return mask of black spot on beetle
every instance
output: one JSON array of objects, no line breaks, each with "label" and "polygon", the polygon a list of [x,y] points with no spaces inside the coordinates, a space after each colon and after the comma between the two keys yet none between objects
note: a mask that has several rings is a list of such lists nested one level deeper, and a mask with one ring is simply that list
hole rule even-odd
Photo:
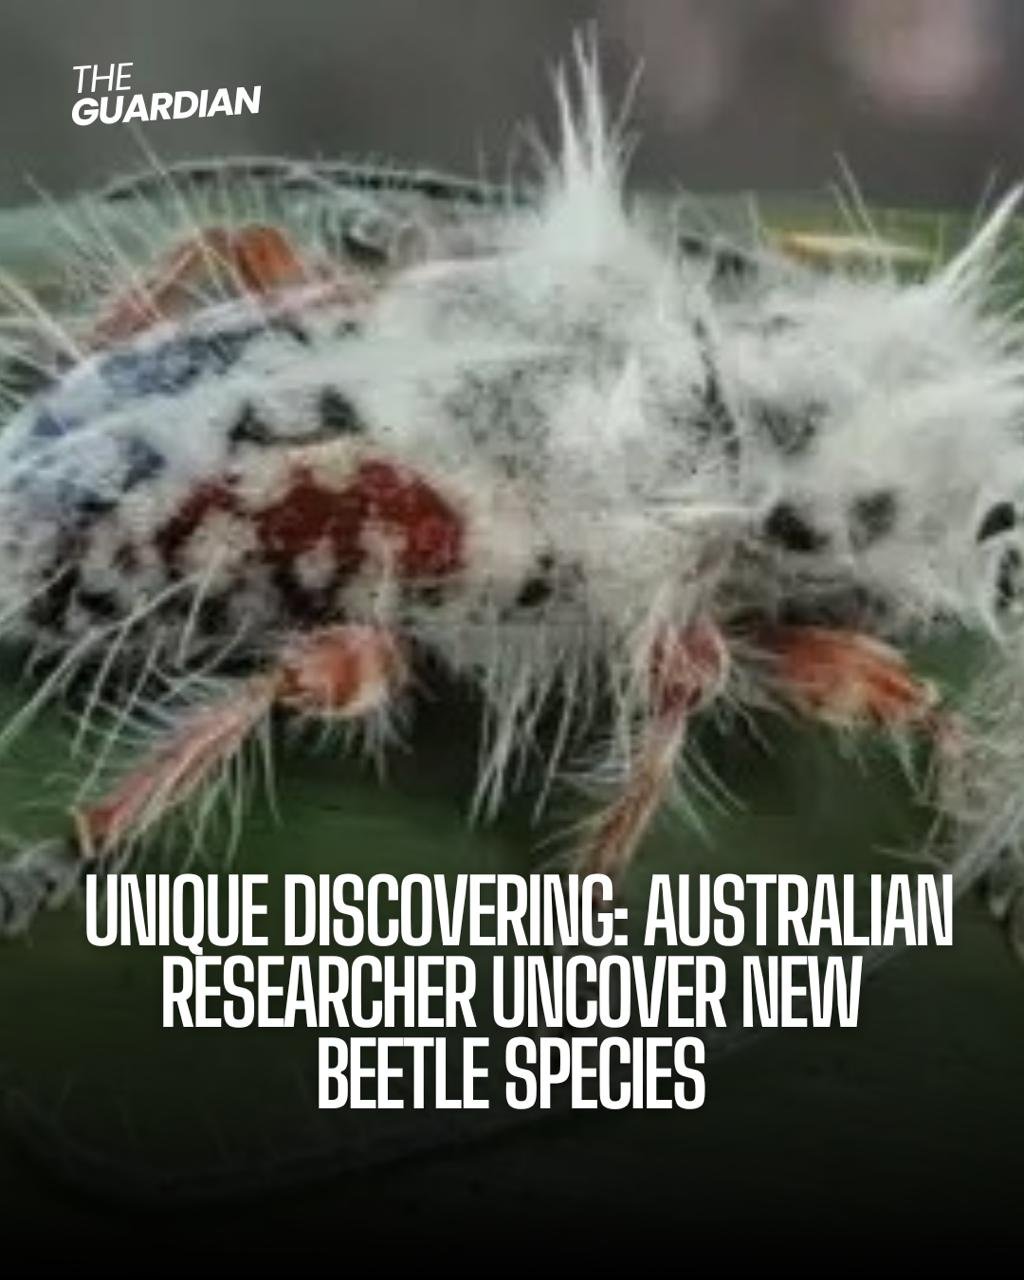
[{"label": "black spot on beetle", "polygon": [[269,425],[261,419],[251,402],[246,402],[239,413],[228,434],[229,447],[234,448],[247,444],[267,447],[275,443],[276,437]]},{"label": "black spot on beetle", "polygon": [[516,597],[515,603],[518,608],[535,608],[548,601],[553,593],[553,585],[550,580],[542,577],[531,577],[524,582]]},{"label": "black spot on beetle", "polygon": [[318,403],[318,415],[321,426],[335,435],[353,435],[362,434],[365,430],[365,426],[351,400],[334,387],[325,387],[321,392]]},{"label": "black spot on beetle", "polygon": [[77,519],[76,523],[80,531],[87,532],[96,522],[116,509],[117,503],[113,498],[106,497],[91,491],[84,490],[76,493],[73,506]]},{"label": "black spot on beetle", "polygon": [[1011,530],[1017,525],[1017,513],[1013,504],[1008,501],[1002,501],[993,505],[986,513],[979,527],[977,534],[977,541],[981,542]]},{"label": "black spot on beetle", "polygon": [[[340,393],[325,391],[320,399],[318,407],[318,424],[312,429],[304,432],[286,433],[277,430],[265,420],[251,402],[245,402],[228,432],[229,449],[233,450],[246,445],[266,448],[285,443],[292,445],[320,443],[344,434],[358,434],[364,429],[351,405]],[[329,404],[324,402],[329,394],[333,397]]]},{"label": "black spot on beetle", "polygon": [[882,489],[856,497],[851,504],[849,515],[850,539],[854,550],[862,550],[891,533],[895,525],[898,513],[898,502],[893,490]]},{"label": "black spot on beetle", "polygon": [[306,328],[292,315],[282,313],[271,317],[267,323],[267,327],[276,333],[288,336],[299,345],[308,347],[311,343],[311,337]]},{"label": "black spot on beetle", "polygon": [[1010,545],[1004,552],[999,562],[996,579],[996,604],[999,609],[1007,609],[1020,598],[1022,590],[1022,569],[1024,569],[1024,559],[1019,548]]},{"label": "black spot on beetle", "polygon": [[125,465],[125,471],[121,481],[123,489],[128,491],[160,474],[166,468],[166,458],[158,450],[138,437],[130,437],[122,446],[122,455]]},{"label": "black spot on beetle", "polygon": [[578,562],[559,560],[549,552],[542,552],[537,557],[529,572],[521,581],[516,596],[504,611],[504,616],[513,617],[520,611],[539,608],[556,597],[562,601],[579,598],[585,583],[584,569]]},{"label": "black spot on beetle", "polygon": [[763,528],[765,538],[789,551],[806,554],[821,550],[828,545],[828,537],[809,523],[791,503],[783,501],[777,504],[768,515]]},{"label": "black spot on beetle", "polygon": [[702,441],[715,441],[721,444],[729,460],[734,462],[738,458],[740,445],[736,423],[726,403],[714,359],[711,341],[705,326],[699,322],[694,327],[694,333],[700,346],[702,361],[705,373],[705,381],[700,393],[700,407],[697,415],[696,428]]},{"label": "black spot on beetle", "polygon": [[537,559],[532,571],[522,582],[514,602],[516,608],[529,609],[538,607],[550,600],[554,592],[555,561],[551,553],[542,553]]},{"label": "black spot on beetle", "polygon": [[104,591],[81,589],[75,594],[75,603],[86,612],[98,619],[113,620],[122,614],[123,610],[115,594]]},{"label": "black spot on beetle", "polygon": [[753,404],[750,410],[755,425],[762,431],[774,448],[786,457],[794,457],[807,452],[818,435],[826,412],[824,404],[816,401],[811,401],[804,404],[786,406],[764,402]]},{"label": "black spot on beetle", "polygon": [[677,240],[678,247],[685,256],[691,259],[707,262],[711,268],[713,283],[746,282],[755,279],[758,273],[758,266],[754,257],[733,246],[702,236],[683,233]]}]

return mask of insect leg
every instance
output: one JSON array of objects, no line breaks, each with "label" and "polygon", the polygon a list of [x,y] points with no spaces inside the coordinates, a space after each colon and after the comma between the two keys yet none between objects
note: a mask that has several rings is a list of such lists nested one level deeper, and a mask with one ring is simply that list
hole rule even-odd
[{"label": "insect leg", "polygon": [[227,286],[230,296],[264,296],[285,288],[308,285],[323,277],[311,263],[306,261],[282,231],[270,225],[254,223],[235,228],[211,226],[173,246],[146,275],[113,298],[93,326],[90,337],[94,346],[125,340],[162,321],[191,313],[208,300],[203,291],[213,285]]},{"label": "insect leg", "polygon": [[101,799],[72,811],[73,836],[66,844],[41,846],[0,867],[0,935],[15,933],[26,926],[40,907],[64,895],[81,873],[108,867],[128,846],[192,797],[234,757],[275,706],[300,713],[339,718],[356,718],[383,706],[406,678],[406,664],[399,643],[385,630],[369,626],[341,625],[312,632],[287,644],[271,670],[236,683],[220,700],[193,710]]},{"label": "insect leg", "polygon": [[932,684],[914,675],[903,656],[891,646],[859,632],[821,627],[775,625],[760,632],[756,641],[769,660],[769,680],[783,698],[802,714],[841,729],[854,729],[870,725],[896,730],[909,729],[922,731],[933,739],[940,752],[951,758],[957,753],[958,732],[953,716],[940,707],[938,692]]},{"label": "insect leg", "polygon": [[272,674],[240,682],[220,699],[191,712],[133,768],[100,799],[71,811],[75,842],[83,858],[92,863],[112,858],[125,843],[139,837],[187,799],[240,749],[269,712],[275,701],[276,681]]},{"label": "insect leg", "polygon": [[[914,730],[930,738],[937,755],[940,808],[947,816],[970,804],[970,769],[966,767],[965,730],[954,715],[940,706],[935,687],[913,675],[902,656],[890,647],[858,633],[810,627],[774,627],[760,641],[771,656],[779,692],[800,712],[846,730],[869,724],[894,730]],[[979,877],[976,887],[994,919],[1001,926],[1016,957],[1024,964],[1024,850],[1009,846]]]},{"label": "insect leg", "polygon": [[758,639],[769,661],[769,683],[798,713],[841,730],[851,731],[874,726],[896,735],[917,734],[931,743],[934,753],[938,807],[945,816],[954,816],[962,808],[969,789],[966,765],[966,727],[959,717],[942,704],[936,686],[913,673],[903,655],[888,644],[854,631],[811,626],[777,626],[766,629]]},{"label": "insect leg", "polygon": [[[772,684],[797,711],[843,730],[873,725],[898,732],[911,730],[930,739],[936,754],[940,811],[948,817],[971,808],[973,766],[968,763],[966,728],[954,714],[941,706],[935,687],[914,675],[902,655],[882,642],[855,632],[813,627],[774,626],[760,635],[759,642],[770,663]],[[1003,930],[1016,957],[1024,963],[1024,851],[1015,846],[1003,849],[999,857],[978,877],[977,888],[988,909]]]},{"label": "insect leg", "polygon": [[757,640],[769,663],[768,680],[782,698],[800,714],[840,730],[852,731],[872,726],[897,734],[919,734],[929,741],[934,749],[940,807],[947,814],[955,810],[965,794],[965,730],[958,717],[942,705],[935,685],[915,675],[902,654],[886,643],[855,631],[812,626],[776,625],[763,630]]},{"label": "insect leg", "polygon": [[711,622],[701,620],[681,631],[660,636],[653,647],[649,662],[650,709],[620,795],[595,818],[588,836],[576,856],[577,867],[588,873],[605,873],[617,881],[628,868],[643,834],[671,784],[677,759],[684,744],[690,717],[720,693],[728,673],[728,656],[723,638]]},{"label": "insect leg", "polygon": [[105,857],[126,840],[135,837],[189,797],[217,769],[232,757],[275,705],[300,713],[347,718],[362,716],[380,706],[404,678],[405,670],[400,650],[388,632],[365,626],[344,625],[315,631],[286,645],[273,669],[239,684],[223,701],[197,711],[103,799],[73,813],[78,845],[86,858]]}]

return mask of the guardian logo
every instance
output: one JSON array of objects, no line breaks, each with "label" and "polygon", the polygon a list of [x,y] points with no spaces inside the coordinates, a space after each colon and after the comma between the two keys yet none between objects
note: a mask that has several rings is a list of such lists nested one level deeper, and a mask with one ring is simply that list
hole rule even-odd
[{"label": "the guardian logo", "polygon": [[79,96],[72,110],[72,119],[76,125],[85,126],[95,123],[110,124],[138,121],[144,122],[223,115],[258,114],[262,87],[192,91],[156,92],[148,95],[130,92],[130,71],[134,63],[110,64],[109,70],[96,65],[75,66],[78,95],[95,94],[105,88],[103,96]]}]

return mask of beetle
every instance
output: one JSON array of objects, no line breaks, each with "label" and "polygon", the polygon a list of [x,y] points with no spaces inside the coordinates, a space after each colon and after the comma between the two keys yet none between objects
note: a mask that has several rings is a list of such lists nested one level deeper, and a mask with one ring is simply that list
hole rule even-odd
[{"label": "beetle", "polygon": [[[7,639],[41,654],[51,668],[33,707],[73,671],[93,665],[92,706],[119,669],[221,671],[110,787],[73,808],[68,838],[26,851],[0,868],[0,923],[13,933],[86,870],[110,867],[168,814],[203,793],[275,711],[365,727],[370,741],[387,741],[420,652],[478,691],[486,713],[476,809],[495,811],[520,753],[543,749],[552,775],[595,729],[607,747],[598,773],[615,787],[571,850],[572,866],[621,878],[674,781],[693,719],[714,705],[774,705],[847,731],[879,726],[900,741],[924,737],[936,752],[937,806],[966,835],[971,873],[999,864],[1001,915],[1017,920],[1021,899],[1006,807],[1015,769],[999,736],[952,712],[902,656],[905,640],[954,627],[995,636],[1000,669],[1011,670],[1018,593],[1024,372],[1018,326],[997,304],[998,248],[1018,198],[1013,191],[952,261],[909,280],[885,258],[853,266],[818,239],[740,249],[678,217],[661,220],[625,194],[622,139],[609,124],[596,63],[578,48],[575,85],[558,80],[560,146],[527,192],[369,168],[238,161],[285,205],[311,188],[338,198],[329,226],[262,216],[202,219],[139,268],[114,255],[116,284],[94,287],[74,323],[60,323],[19,293],[37,345],[10,362],[6,389],[17,404],[0,437],[0,605]],[[110,187],[107,205],[142,203],[161,174]],[[190,188],[222,182],[231,164],[187,167]],[[552,703],[561,708],[555,738],[543,742],[536,725]]]}]

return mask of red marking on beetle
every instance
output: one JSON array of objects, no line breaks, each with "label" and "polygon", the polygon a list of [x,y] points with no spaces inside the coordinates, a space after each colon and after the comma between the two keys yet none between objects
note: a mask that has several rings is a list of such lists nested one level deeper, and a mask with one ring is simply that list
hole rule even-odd
[{"label": "red marking on beetle", "polygon": [[359,500],[348,490],[330,488],[315,479],[308,467],[300,466],[293,469],[290,482],[280,499],[252,513],[261,549],[270,559],[287,564],[326,541],[333,552],[338,571],[346,575],[356,572],[362,562],[363,552],[359,544],[359,534],[364,519]]},{"label": "red marking on beetle", "polygon": [[464,521],[432,486],[411,472],[402,471],[384,462],[367,462],[359,468],[355,488],[363,494],[367,507],[369,522],[400,534],[403,540],[399,548],[399,571],[405,577],[442,576],[456,571],[462,563]]},{"label": "red marking on beetle", "polygon": [[178,510],[155,534],[154,542],[165,563],[173,563],[181,549],[210,515],[219,512],[238,514],[241,510],[237,496],[222,482],[211,482],[199,486],[188,495]]},{"label": "red marking on beetle", "polygon": [[383,461],[362,462],[344,488],[333,488],[316,478],[307,466],[296,467],[290,485],[278,500],[252,515],[262,547],[270,559],[291,561],[326,542],[333,551],[339,572],[349,575],[359,570],[367,555],[367,532],[379,532],[392,543],[397,574],[405,580],[453,574],[463,563],[464,521],[437,490],[416,474]]}]

